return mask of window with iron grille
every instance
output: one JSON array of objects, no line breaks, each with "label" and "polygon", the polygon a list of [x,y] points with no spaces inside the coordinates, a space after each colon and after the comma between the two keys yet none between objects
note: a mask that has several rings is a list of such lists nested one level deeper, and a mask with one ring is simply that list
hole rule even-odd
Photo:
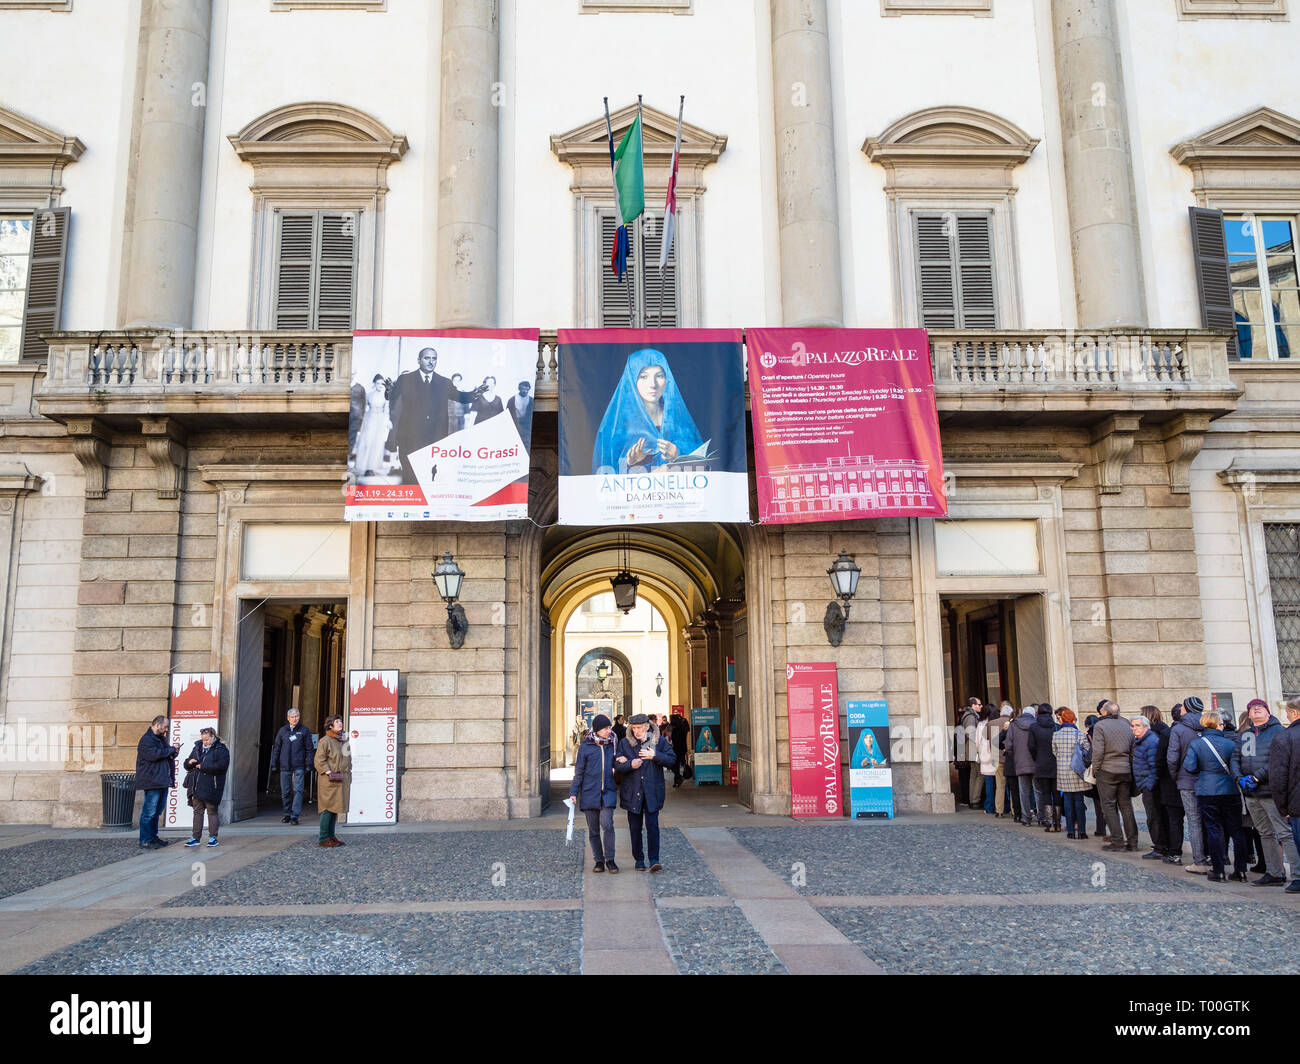
[{"label": "window with iron grille", "polygon": [[1264,525],[1266,551],[1282,685],[1284,698],[1300,697],[1300,523],[1280,523]]},{"label": "window with iron grille", "polygon": [[283,211],[279,213],[274,303],[276,330],[352,330],[354,322],[359,215],[355,212],[319,211]]}]

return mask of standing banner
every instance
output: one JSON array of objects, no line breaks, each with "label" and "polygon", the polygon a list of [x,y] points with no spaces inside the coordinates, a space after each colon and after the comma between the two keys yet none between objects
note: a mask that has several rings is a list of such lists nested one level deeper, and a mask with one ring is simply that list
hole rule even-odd
[{"label": "standing banner", "polygon": [[364,521],[407,520],[496,521],[527,518],[528,478],[539,331],[442,330],[433,331],[357,331],[353,337],[346,519]]},{"label": "standing banner", "polygon": [[944,516],[947,512],[933,378],[925,329],[860,330],[759,328],[746,331],[760,522],[775,524],[902,516]]},{"label": "standing banner", "polygon": [[559,330],[559,523],[593,526],[670,522],[749,522],[749,513],[741,333],[737,330]]},{"label": "standing banner", "polygon": [[181,746],[176,762],[176,785],[168,790],[163,825],[169,828],[191,825],[193,812],[188,805],[188,796],[181,785],[186,773],[183,764],[195,742],[199,741],[201,729],[207,727],[217,730],[219,718],[220,673],[172,673],[171,680],[169,744]]},{"label": "standing banner", "polygon": [[787,702],[789,719],[792,813],[794,817],[842,816],[844,811],[841,790],[840,745],[836,664],[832,663],[788,663],[787,668]]},{"label": "standing banner", "polygon": [[847,703],[849,762],[849,782],[851,811],[854,818],[894,817],[888,701],[851,701]]},{"label": "standing banner", "polygon": [[691,733],[695,784],[723,784],[722,757],[721,713],[719,708],[693,708],[691,716]]},{"label": "standing banner", "polygon": [[396,794],[397,761],[398,670],[350,670],[349,675],[350,696],[347,728],[351,742],[352,771],[347,820],[348,825],[396,823],[397,817]]}]

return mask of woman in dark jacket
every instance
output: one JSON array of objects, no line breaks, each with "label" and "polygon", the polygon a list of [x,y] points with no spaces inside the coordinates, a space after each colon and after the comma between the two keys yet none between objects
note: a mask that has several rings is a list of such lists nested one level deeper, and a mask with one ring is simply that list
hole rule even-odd
[{"label": "woman in dark jacket", "polygon": [[1172,729],[1163,722],[1162,715],[1158,708],[1154,712],[1146,714],[1157,740],[1156,757],[1156,791],[1157,812],[1164,816],[1164,833],[1161,838],[1161,852],[1164,863],[1181,865],[1181,856],[1183,844],[1183,825],[1184,811],[1175,776],[1170,773],[1167,756]]},{"label": "woman in dark jacket", "polygon": [[[1094,808],[1095,825],[1094,834],[1095,838],[1108,844],[1111,840],[1100,804],[1099,794],[1094,783],[1084,795],[1091,800]],[[1085,728],[1089,744],[1089,750],[1091,750],[1094,726],[1100,718],[1094,714],[1090,714],[1085,719]]]},{"label": "woman in dark jacket", "polygon": [[1033,783],[1037,799],[1040,826],[1049,832],[1060,832],[1060,804],[1057,797],[1056,786],[1057,765],[1052,740],[1056,728],[1051,705],[1045,702],[1038,706],[1035,721],[1028,731],[1027,741],[1028,751],[1034,760]]},{"label": "woman in dark jacket", "polygon": [[1193,775],[1198,807],[1206,829],[1212,871],[1207,877],[1209,881],[1223,882],[1226,860],[1227,836],[1233,840],[1234,870],[1230,879],[1242,882],[1246,881],[1247,857],[1241,814],[1241,802],[1237,785],[1230,768],[1230,762],[1236,743],[1221,732],[1222,722],[1217,712],[1208,709],[1201,717],[1202,734],[1189,745],[1183,764],[1184,770]]},{"label": "woman in dark jacket", "polygon": [[578,749],[570,794],[586,817],[594,862],[593,873],[619,872],[615,861],[615,838],[613,824],[613,812],[618,800],[618,789],[613,772],[618,740],[614,737],[610,717],[598,713]]},{"label": "woman in dark jacket", "polygon": [[218,806],[223,793],[226,775],[230,764],[229,750],[220,740],[212,727],[201,729],[201,738],[194,745],[183,766],[188,770],[185,783],[194,812],[192,834],[185,846],[194,847],[199,845],[206,810],[209,828],[208,847],[218,846],[219,813]]}]

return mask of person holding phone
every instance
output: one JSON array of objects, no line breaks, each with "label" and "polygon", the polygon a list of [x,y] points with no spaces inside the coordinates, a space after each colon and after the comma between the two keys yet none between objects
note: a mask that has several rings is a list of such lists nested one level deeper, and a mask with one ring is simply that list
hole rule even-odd
[{"label": "person holding phone", "polygon": [[626,810],[636,870],[646,870],[646,857],[652,874],[661,871],[658,815],[665,802],[664,768],[672,768],[677,760],[669,739],[657,733],[650,735],[650,719],[642,713],[631,717],[629,735],[619,743],[614,763],[614,774],[619,783],[620,804]]},{"label": "person holding phone", "polygon": [[313,764],[318,774],[317,789],[317,802],[320,813],[319,847],[324,848],[339,847],[345,845],[335,834],[338,816],[346,813],[348,807],[351,761],[350,743],[346,740],[342,716],[334,715],[326,719],[326,732],[317,746]]},{"label": "person holding phone", "polygon": [[138,742],[135,778],[135,790],[145,792],[139,823],[139,847],[143,849],[160,849],[169,844],[158,836],[158,825],[167,790],[175,784],[176,759],[180,749],[179,744],[169,745],[164,737],[169,729],[169,718],[163,714],[156,717]]}]

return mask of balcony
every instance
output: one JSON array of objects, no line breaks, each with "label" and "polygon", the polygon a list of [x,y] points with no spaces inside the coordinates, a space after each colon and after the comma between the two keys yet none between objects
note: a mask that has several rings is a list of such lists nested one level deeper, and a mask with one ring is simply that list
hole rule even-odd
[{"label": "balcony", "polygon": [[[141,332],[51,334],[47,374],[35,392],[42,414],[58,419],[94,417],[110,425],[134,426],[141,417],[171,417],[186,425],[254,427],[273,417],[279,427],[342,426],[348,417],[352,338],[344,332],[266,333],[214,331],[161,334]],[[940,419],[943,424],[1088,425],[1116,413],[1139,414],[1159,423],[1190,412],[1219,416],[1233,411],[1241,391],[1229,376],[1226,334],[1196,330],[1156,330],[1143,333],[931,332],[930,338]],[[555,332],[542,333],[537,360],[537,409],[543,413],[557,410],[559,352]]]}]

